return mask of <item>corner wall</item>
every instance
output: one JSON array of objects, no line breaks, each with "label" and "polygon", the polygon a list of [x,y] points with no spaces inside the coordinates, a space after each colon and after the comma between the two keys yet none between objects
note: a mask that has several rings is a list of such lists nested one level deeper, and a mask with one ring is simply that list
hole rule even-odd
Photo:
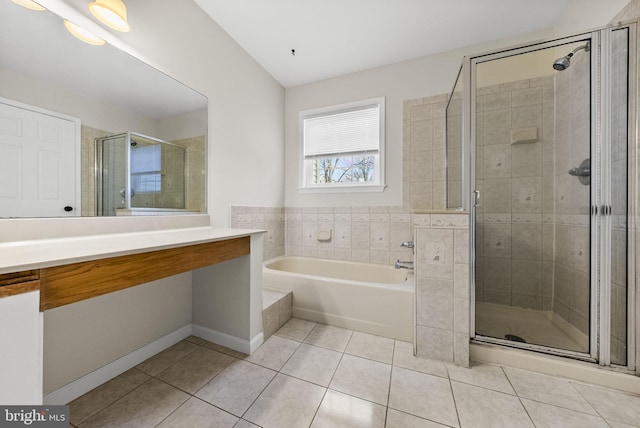
[{"label": "corner wall", "polygon": [[283,162],[284,142],[283,122],[284,89],[246,52],[203,11],[192,1],[150,0],[138,0],[127,5],[132,32],[117,36],[138,52],[143,52],[152,65],[208,97],[207,206],[213,227],[229,227],[229,206],[235,204],[242,205],[283,206],[284,166]]}]

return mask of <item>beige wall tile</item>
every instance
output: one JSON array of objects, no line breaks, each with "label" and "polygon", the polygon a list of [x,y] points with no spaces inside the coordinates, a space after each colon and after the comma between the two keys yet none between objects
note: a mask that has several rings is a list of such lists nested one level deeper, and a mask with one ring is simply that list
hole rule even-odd
[{"label": "beige wall tile", "polygon": [[428,358],[441,361],[454,363],[454,358],[453,340],[454,332],[451,330],[444,330],[421,326],[417,326],[417,355],[424,358]]}]

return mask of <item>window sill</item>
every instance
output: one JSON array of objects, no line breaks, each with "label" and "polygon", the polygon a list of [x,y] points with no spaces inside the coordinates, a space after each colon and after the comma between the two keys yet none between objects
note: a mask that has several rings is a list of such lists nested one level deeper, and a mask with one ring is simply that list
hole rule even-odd
[{"label": "window sill", "polygon": [[387,185],[335,185],[333,186],[325,186],[303,187],[299,187],[298,190],[299,193],[358,193],[379,192],[383,192]]}]

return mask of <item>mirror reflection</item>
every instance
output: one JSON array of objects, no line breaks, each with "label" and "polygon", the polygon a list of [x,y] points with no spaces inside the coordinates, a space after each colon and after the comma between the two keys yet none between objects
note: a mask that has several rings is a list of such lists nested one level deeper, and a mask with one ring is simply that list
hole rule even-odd
[{"label": "mirror reflection", "polygon": [[[109,45],[93,46],[83,43],[68,33],[59,17],[47,11],[39,12],[26,9],[12,2],[0,2],[0,172],[0,217],[48,217],[67,216],[180,214],[205,212],[207,98],[127,53]],[[104,159],[110,150],[113,158]]]}]

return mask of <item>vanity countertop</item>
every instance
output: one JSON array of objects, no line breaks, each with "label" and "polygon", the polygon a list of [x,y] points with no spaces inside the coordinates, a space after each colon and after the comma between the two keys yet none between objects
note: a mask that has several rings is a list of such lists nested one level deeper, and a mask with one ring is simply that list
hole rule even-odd
[{"label": "vanity countertop", "polygon": [[180,229],[158,230],[153,231],[105,234],[76,237],[20,241],[0,243],[0,274],[55,266],[132,254],[237,238],[265,232],[263,230],[247,229],[213,228],[206,226]]}]

